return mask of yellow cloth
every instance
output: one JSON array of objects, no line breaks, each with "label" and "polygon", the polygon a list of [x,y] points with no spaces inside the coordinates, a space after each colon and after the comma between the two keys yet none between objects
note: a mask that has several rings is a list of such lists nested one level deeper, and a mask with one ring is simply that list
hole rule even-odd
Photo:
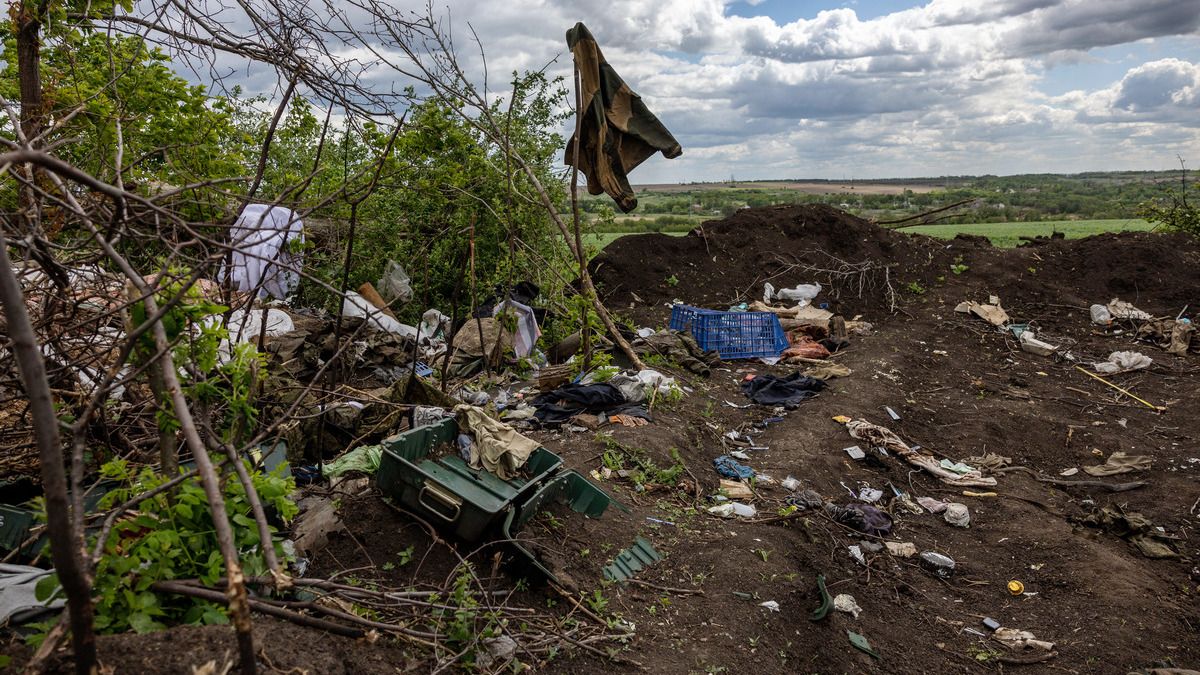
[{"label": "yellow cloth", "polygon": [[453,409],[461,432],[472,434],[474,441],[470,451],[470,467],[477,469],[482,468],[505,480],[511,480],[539,446],[537,442],[520,434],[510,426],[491,417],[481,408],[468,405],[458,405]]}]

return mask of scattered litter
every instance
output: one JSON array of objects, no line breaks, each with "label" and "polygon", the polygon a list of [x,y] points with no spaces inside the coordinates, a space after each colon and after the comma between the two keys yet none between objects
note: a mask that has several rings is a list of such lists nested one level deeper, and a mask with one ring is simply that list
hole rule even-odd
[{"label": "scattered litter", "polygon": [[910,464],[924,469],[939,478],[942,482],[953,485],[977,487],[991,487],[996,485],[996,478],[984,477],[976,470],[963,475],[942,468],[932,455],[920,452],[917,447],[910,447],[894,433],[887,428],[862,420],[853,420],[846,425],[851,436],[856,439],[865,441],[873,447],[883,447],[902,457]]},{"label": "scattered litter", "polygon": [[801,510],[810,511],[823,508],[825,503],[824,499],[821,495],[810,489],[807,489],[797,494],[791,495],[786,499],[786,503]]},{"label": "scattered litter", "polygon": [[911,542],[892,542],[884,542],[890,555],[897,557],[909,558],[917,554],[917,550],[915,544]]},{"label": "scattered litter", "polygon": [[941,467],[960,475],[965,475],[977,470],[975,468],[962,462],[953,462],[947,459],[943,459],[938,463]]},{"label": "scattered litter", "polygon": [[1055,643],[1038,640],[1031,632],[1010,628],[1000,627],[991,636],[1012,649],[1016,650],[1030,648],[1042,651],[1050,651],[1054,649]]},{"label": "scattered litter", "polygon": [[1077,467],[1072,467],[1074,468],[1069,468],[1061,471],[1059,475],[1062,476],[1067,477],[1075,475],[1080,471]]},{"label": "scattered litter", "polygon": [[865,458],[865,453],[860,447],[856,445],[843,449],[852,459],[857,460],[861,460]]},{"label": "scattered litter", "polygon": [[781,482],[782,487],[788,490],[793,492],[797,490],[800,486],[800,482],[796,479],[790,475]]},{"label": "scattered litter", "polygon": [[966,301],[961,303],[955,307],[955,311],[961,313],[970,313],[988,322],[994,326],[1000,326],[1009,323],[1010,319],[1004,309],[1000,307],[998,298],[993,295],[991,299],[995,303],[983,304],[972,301]]},{"label": "scattered litter", "polygon": [[1107,309],[1113,319],[1127,319],[1139,321],[1148,321],[1152,319],[1152,315],[1137,308],[1130,303],[1115,298],[1107,304]]},{"label": "scattered litter", "polygon": [[893,519],[888,513],[868,504],[855,503],[844,506],[832,503],[826,503],[824,507],[825,513],[833,520],[868,535],[882,537],[889,535],[894,523]]},{"label": "scattered litter", "polygon": [[1083,524],[1103,529],[1117,536],[1127,539],[1137,547],[1143,555],[1149,558],[1174,558],[1180,556],[1171,546],[1172,537],[1166,535],[1162,528],[1156,527],[1148,518],[1137,512],[1125,512],[1117,505],[1099,509],[1081,520]]},{"label": "scattered litter", "polygon": [[749,499],[753,497],[751,489],[744,483],[739,480],[721,479],[720,484],[720,490],[732,499]]},{"label": "scattered litter", "polygon": [[950,524],[959,527],[969,527],[970,523],[970,514],[967,506],[958,502],[947,503],[946,509],[943,515],[945,521]]},{"label": "scattered litter", "polygon": [[862,487],[858,494],[858,499],[867,503],[877,503],[883,496],[883,492],[877,489],[868,487]]},{"label": "scattered litter", "polygon": [[753,518],[757,513],[757,509],[752,505],[745,504],[738,502],[725,502],[707,509],[709,513],[725,518],[736,516],[744,518]]},{"label": "scattered litter", "polygon": [[968,457],[965,462],[972,466],[978,467],[993,472],[999,469],[1010,465],[1012,461],[1010,457],[1003,456],[989,452],[981,456]]},{"label": "scattered litter", "polygon": [[881,658],[879,654],[873,650],[867,638],[860,634],[848,630],[847,635],[851,645],[855,648],[877,659]]},{"label": "scattered litter", "polygon": [[779,602],[772,600],[760,603],[760,606],[765,608],[772,612],[780,612],[780,607]]},{"label": "scattered litter", "polygon": [[802,402],[814,396],[826,387],[825,381],[807,377],[797,372],[784,378],[769,374],[760,374],[741,383],[742,392],[753,402],[762,405],[776,406],[780,405],[792,410]]},{"label": "scattered litter", "polygon": [[1034,332],[1030,330],[1026,330],[1019,336],[1019,341],[1023,351],[1041,356],[1051,356],[1057,351],[1058,347],[1036,338]]},{"label": "scattered litter", "polygon": [[729,451],[728,455],[733,458],[739,460],[744,461],[748,461],[750,458],[750,456],[744,452],[739,450]]},{"label": "scattered litter", "polygon": [[1024,586],[1022,582],[1018,580],[1010,580],[1006,586],[1008,591],[1011,595],[1018,596],[1024,593]]},{"label": "scattered litter", "polygon": [[797,307],[807,306],[823,290],[819,283],[799,285],[793,288],[776,290],[769,282],[764,285],[763,304],[769,304],[775,300],[781,300],[796,303]]},{"label": "scattered litter", "polygon": [[952,575],[955,568],[955,561],[951,558],[942,554],[930,551],[927,551],[920,554],[920,558],[921,566],[928,571],[941,578],[948,578]]},{"label": "scattered litter", "polygon": [[1105,305],[1093,304],[1090,308],[1091,319],[1094,324],[1107,326],[1112,322],[1113,318],[1112,314]]},{"label": "scattered litter", "polygon": [[649,522],[662,525],[674,526],[677,525],[673,522],[651,517],[646,517],[646,520]]},{"label": "scattered litter", "polygon": [[856,602],[855,598],[851,595],[847,594],[839,594],[834,599],[834,610],[851,614],[855,620],[863,610]]},{"label": "scattered litter", "polygon": [[983,625],[991,631],[995,631],[1000,628],[1001,624],[996,620],[989,617],[985,617],[982,621]]},{"label": "scattered litter", "polygon": [[891,407],[885,406],[884,408],[886,412],[893,421],[900,421],[901,419],[900,415],[894,411]]},{"label": "scattered litter", "polygon": [[883,544],[873,541],[864,539],[859,541],[860,548],[869,553],[880,553],[884,548]]},{"label": "scattered litter", "polygon": [[839,415],[831,417],[831,419],[836,422],[844,425],[850,422],[851,418],[847,416],[843,415]]},{"label": "scattered litter", "polygon": [[1151,467],[1152,457],[1145,455],[1129,455],[1124,452],[1119,451],[1111,454],[1104,464],[1084,467],[1083,471],[1092,476],[1100,477],[1147,470]]},{"label": "scattered litter", "polygon": [[1110,354],[1107,361],[1093,363],[1092,367],[1096,372],[1110,375],[1123,373],[1148,368],[1152,363],[1152,359],[1138,352],[1128,351],[1117,351]]},{"label": "scattered litter", "polygon": [[935,514],[941,513],[947,510],[948,503],[943,500],[939,500],[931,497],[921,497],[917,499],[918,504],[928,510],[930,513]]},{"label": "scattered litter", "polygon": [[824,381],[840,377],[847,377],[852,374],[851,369],[839,363],[827,363],[821,365],[813,366],[805,369],[803,373],[805,376]]},{"label": "scattered litter", "polygon": [[993,491],[983,492],[965,490],[960,493],[964,496],[978,498],[993,498],[998,496],[998,493]]},{"label": "scattered litter", "polygon": [[848,549],[852,557],[860,564],[866,566],[866,559],[859,545],[850,545]]},{"label": "scattered litter", "polygon": [[825,618],[831,609],[833,604],[832,599],[827,589],[824,575],[818,574],[816,580],[819,595],[821,599],[821,603],[819,607],[813,611],[810,617],[810,621],[819,621]]},{"label": "scattered litter", "polygon": [[323,465],[322,474],[327,478],[333,478],[350,471],[360,472],[366,474],[374,474],[378,469],[381,461],[382,451],[382,445],[369,445],[356,448]]},{"label": "scattered litter", "polygon": [[731,457],[727,455],[722,455],[717,457],[713,460],[714,468],[719,474],[728,478],[747,480],[754,477],[754,471],[750,467],[740,464]]}]

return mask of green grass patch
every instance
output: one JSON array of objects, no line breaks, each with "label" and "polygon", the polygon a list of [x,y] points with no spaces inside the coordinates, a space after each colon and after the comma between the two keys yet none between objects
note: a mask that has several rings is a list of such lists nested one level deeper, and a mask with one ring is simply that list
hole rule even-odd
[{"label": "green grass patch", "polygon": [[[585,246],[590,246],[594,245],[602,249],[616,239],[624,236],[638,234],[645,234],[642,232],[601,232],[584,235],[583,239]],[[662,232],[669,236],[684,236],[687,232]]]},{"label": "green grass patch", "polygon": [[1048,236],[1055,232],[1063,232],[1067,238],[1079,238],[1107,232],[1138,231],[1150,231],[1154,226],[1145,220],[1135,219],[1051,221],[932,225],[918,226],[901,230],[910,233],[917,233],[945,239],[952,238],[958,234],[985,236],[997,247],[1014,247],[1021,243],[1019,236]]}]

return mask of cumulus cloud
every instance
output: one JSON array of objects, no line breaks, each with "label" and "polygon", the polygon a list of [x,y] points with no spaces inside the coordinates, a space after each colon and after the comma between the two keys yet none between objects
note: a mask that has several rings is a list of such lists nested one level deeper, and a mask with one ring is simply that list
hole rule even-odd
[{"label": "cumulus cloud", "polygon": [[[447,10],[466,67],[478,73],[484,61],[469,39],[468,25],[482,40],[493,82],[516,70],[548,67],[552,75],[571,75],[564,33],[582,19],[597,37],[609,60],[685,145],[682,159],[648,161],[634,179],[649,182],[707,180],[729,177],[884,176],[1155,167],[1171,163],[1176,153],[1200,157],[1200,65],[1178,55],[1115,68],[1107,84],[1051,97],[1042,90],[1047,72],[1093,58],[1096,49],[1166,39],[1200,47],[1200,4],[1194,0],[937,0],[865,20],[851,7],[830,7],[785,23],[766,16],[736,16],[726,0],[454,0]],[[424,10],[426,0],[389,0],[399,12]],[[740,14],[754,14],[758,1],[740,3]],[[386,81],[390,74],[384,69],[371,75]]]}]

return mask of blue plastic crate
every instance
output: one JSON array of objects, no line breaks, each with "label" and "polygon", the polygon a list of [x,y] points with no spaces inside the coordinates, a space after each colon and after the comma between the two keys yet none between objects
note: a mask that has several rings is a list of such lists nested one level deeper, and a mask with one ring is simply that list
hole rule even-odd
[{"label": "blue plastic crate", "polygon": [[711,310],[679,304],[673,306],[670,329],[690,332],[704,351],[715,350],[724,360],[772,357],[778,356],[790,345],[776,314],[769,312],[735,312]]}]

